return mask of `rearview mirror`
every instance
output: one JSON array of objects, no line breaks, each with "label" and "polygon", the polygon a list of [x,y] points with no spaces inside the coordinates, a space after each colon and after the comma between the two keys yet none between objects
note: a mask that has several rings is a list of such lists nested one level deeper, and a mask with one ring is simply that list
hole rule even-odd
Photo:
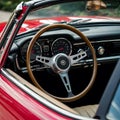
[{"label": "rearview mirror", "polygon": [[105,3],[101,0],[89,0],[88,2],[87,0],[86,8],[87,10],[92,11],[93,11],[105,8],[107,7]]}]

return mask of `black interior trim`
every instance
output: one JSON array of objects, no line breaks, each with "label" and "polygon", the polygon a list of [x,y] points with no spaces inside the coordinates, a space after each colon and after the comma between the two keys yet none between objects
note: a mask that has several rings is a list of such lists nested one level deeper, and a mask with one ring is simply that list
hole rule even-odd
[{"label": "black interior trim", "polygon": [[107,86],[101,99],[99,105],[99,107],[96,113],[96,117],[98,117],[102,120],[106,120],[106,115],[110,106],[111,102],[113,98],[117,88],[120,82],[120,59],[119,59],[116,65],[111,77]]}]

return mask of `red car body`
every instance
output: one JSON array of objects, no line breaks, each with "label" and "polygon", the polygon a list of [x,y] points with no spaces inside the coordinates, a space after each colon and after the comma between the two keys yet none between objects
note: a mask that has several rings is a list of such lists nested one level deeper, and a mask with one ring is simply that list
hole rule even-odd
[{"label": "red car body", "polygon": [[[68,22],[72,20],[74,20],[82,18],[84,20],[92,19],[92,22],[100,22],[105,21],[103,22],[107,21],[105,22],[109,21],[108,22],[112,20],[113,21],[118,19],[119,21],[119,18],[104,17],[102,16],[85,16],[87,17],[83,16],[73,16],[75,17],[71,16],[60,16],[60,17],[42,18],[37,19],[36,17],[36,19],[26,20],[22,26],[19,32],[21,33],[29,30],[33,28],[35,28],[45,24],[50,24],[54,23],[67,21]],[[4,23],[0,23],[0,31],[1,33],[6,24],[6,22],[2,22]]]},{"label": "red car body", "polygon": [[[7,56],[9,51],[8,50],[10,42],[11,44],[12,38],[13,36],[14,38],[14,31],[12,31],[12,37],[10,36],[8,45],[4,48],[3,47],[4,52],[1,50],[3,53],[0,60],[0,120],[43,120],[69,120],[76,119],[91,120],[88,118],[86,118],[79,116],[73,114],[63,110],[59,108],[61,112],[56,111],[53,109],[49,107],[49,103],[52,107],[52,103],[41,97],[36,93],[29,89],[24,87],[24,86],[17,81],[16,81],[9,80],[9,78],[5,76],[8,76],[13,77],[11,76],[5,72],[3,67],[6,61]],[[95,16],[87,17],[89,16],[83,17],[74,17],[62,16],[60,17],[45,18],[29,20],[25,21],[21,28],[18,32],[21,33],[41,26],[41,25],[54,23],[54,22],[58,23],[57,22],[69,21],[68,22],[75,19],[81,19],[79,18],[86,19],[93,19],[91,20],[95,22],[95,21],[99,22],[102,21],[106,21],[117,20],[109,17]],[[7,23],[3,22],[5,23],[0,23],[0,28],[1,38],[0,42],[3,40],[6,33],[5,31]],[[27,8],[26,6],[22,6],[22,11],[17,18],[17,19],[19,22],[21,18],[22,20],[22,14],[26,14]],[[20,26],[18,24],[17,27],[15,26],[16,28]],[[41,101],[42,101],[44,101],[43,104]],[[45,105],[44,102],[45,102],[47,103]],[[56,107],[54,104],[53,107]],[[42,100],[40,101],[39,102],[39,99]],[[35,97],[35,98],[33,97],[34,95]],[[48,107],[47,105],[48,103]],[[70,113],[70,117],[69,115]]]},{"label": "red car body", "polygon": [[49,119],[54,120],[58,119],[63,120],[70,120],[70,118],[64,116],[50,109],[42,104],[41,104],[30,96],[21,90],[16,86],[12,83],[8,81],[5,77],[1,75],[0,78],[0,110],[1,111],[3,112],[0,112],[0,119],[3,120],[21,120],[28,120],[26,119],[33,120],[38,120]]}]

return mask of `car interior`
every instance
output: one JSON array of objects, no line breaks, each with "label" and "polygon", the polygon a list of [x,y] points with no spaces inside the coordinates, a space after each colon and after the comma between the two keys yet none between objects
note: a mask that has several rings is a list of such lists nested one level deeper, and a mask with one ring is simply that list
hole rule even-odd
[{"label": "car interior", "polygon": [[[83,97],[82,98],[75,101],[69,102],[67,102],[63,103],[65,104],[71,108],[75,108],[75,110],[79,109],[80,106],[93,105],[93,103],[96,109],[107,84],[115,66],[117,61],[118,50],[120,46],[119,45],[119,38],[118,41],[113,41],[115,40],[117,36],[113,34],[113,36],[112,41],[109,33],[108,31],[108,35],[104,36],[104,39],[107,39],[103,41],[103,37],[102,33],[98,38],[94,33],[94,36],[91,35],[89,38],[93,43],[93,44],[96,49],[97,52],[99,47],[105,47],[105,51],[104,55],[99,55],[101,54],[97,53],[97,59],[98,57],[97,66],[98,66],[97,73],[94,84],[93,85],[89,92]],[[30,84],[32,83],[33,84],[29,75],[27,71],[25,58],[26,59],[25,53],[27,49],[27,46],[29,42],[32,38],[32,34],[31,37],[26,37],[20,38],[22,37],[18,36],[19,37],[15,44],[14,44],[12,48],[5,67],[9,68],[9,72],[16,78],[21,82],[32,89],[34,89],[33,88],[39,92],[36,93],[41,93],[39,89]],[[39,80],[41,86],[48,92],[53,95],[63,97],[63,98],[67,96],[66,94],[67,94],[64,86],[60,79],[60,77],[49,68],[38,63],[34,62],[31,59],[31,62],[34,74],[37,80]],[[87,61],[85,64],[84,61],[79,64],[78,63],[69,70],[69,75],[72,88],[74,92],[74,94],[77,94],[84,89],[89,82],[92,73],[93,65],[92,61],[91,60],[91,53],[85,61]],[[52,32],[52,38],[51,35],[46,36],[46,35],[41,38],[38,39],[41,40],[45,40],[41,42],[42,45],[46,47],[50,46],[52,41],[60,38],[62,42],[63,41],[70,40],[71,44],[72,42],[72,47],[73,53],[80,50],[78,49],[80,48],[88,50],[88,46],[84,47],[85,45],[84,43],[80,44],[79,41],[81,41],[81,39],[73,35],[74,37],[73,39],[70,32],[66,33],[67,35],[63,34],[66,32],[63,30],[59,30],[61,31],[60,36],[58,33],[57,35],[53,35],[53,31],[51,32],[50,30],[50,35]],[[46,54],[46,49],[48,49],[49,48],[44,48],[44,52],[42,53]],[[81,111],[85,114],[86,113],[82,111],[84,110],[82,107]],[[102,29],[101,27],[99,28],[98,26],[98,31]],[[93,41],[94,40],[98,40],[99,38],[99,42]],[[111,28],[113,32],[113,25]],[[52,54],[49,52],[48,56]],[[46,99],[49,99],[48,95]],[[45,67],[45,69],[41,69],[42,67],[44,68]],[[90,108],[92,106],[89,106],[89,110]],[[94,28],[90,28],[91,30]],[[56,42],[58,45],[60,44]],[[112,51],[113,49],[114,47],[114,51]],[[15,72],[13,75],[13,71]],[[60,102],[59,105],[61,106]],[[38,53],[39,55],[39,50]]]},{"label": "car interior", "polygon": [[[88,117],[100,118],[101,112],[99,115],[99,111],[103,110],[101,99],[106,88],[110,80],[113,81],[113,77],[112,79],[111,76],[118,61],[120,57],[120,26],[119,22],[98,22],[88,24],[84,22],[82,24],[79,20],[68,23],[60,23],[49,25],[45,25],[19,34],[15,37],[15,41],[12,46],[10,51],[4,68],[13,79],[16,79],[22,84],[55,105],[69,112],[83,116]],[[106,5],[102,3],[102,4],[105,9]],[[88,9],[91,9],[88,5]]]}]

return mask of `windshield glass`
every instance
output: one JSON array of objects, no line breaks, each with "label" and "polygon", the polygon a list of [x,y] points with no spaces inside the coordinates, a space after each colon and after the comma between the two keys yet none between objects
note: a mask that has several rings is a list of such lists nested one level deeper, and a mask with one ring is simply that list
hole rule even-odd
[{"label": "windshield glass", "polygon": [[57,5],[52,6],[47,8],[42,9],[31,13],[32,16],[36,17],[40,16],[38,17],[46,17],[61,16],[61,15],[64,16],[69,16],[67,15],[72,16],[99,16],[116,17],[120,17],[120,6],[119,2],[115,1],[115,2],[106,1],[98,2],[99,0],[95,0],[93,1],[98,1],[94,3],[95,2],[87,1],[81,1],[77,2],[65,3]]},{"label": "windshield glass", "polygon": [[[57,22],[62,22],[73,23],[73,21],[76,22],[79,20],[79,23],[98,22],[108,22],[119,20],[120,14],[120,5],[116,0],[115,2],[108,0],[110,1],[93,0],[95,1],[88,0],[90,1],[84,0],[86,1],[81,1],[73,2],[63,3],[59,4],[44,8],[40,9],[36,11],[32,11],[28,16],[27,18],[28,20],[32,19],[36,19],[36,21],[29,21],[28,23],[26,20],[22,26],[22,32],[29,30],[32,28],[38,27],[44,24],[51,24]],[[112,19],[115,18],[117,19]]]}]

